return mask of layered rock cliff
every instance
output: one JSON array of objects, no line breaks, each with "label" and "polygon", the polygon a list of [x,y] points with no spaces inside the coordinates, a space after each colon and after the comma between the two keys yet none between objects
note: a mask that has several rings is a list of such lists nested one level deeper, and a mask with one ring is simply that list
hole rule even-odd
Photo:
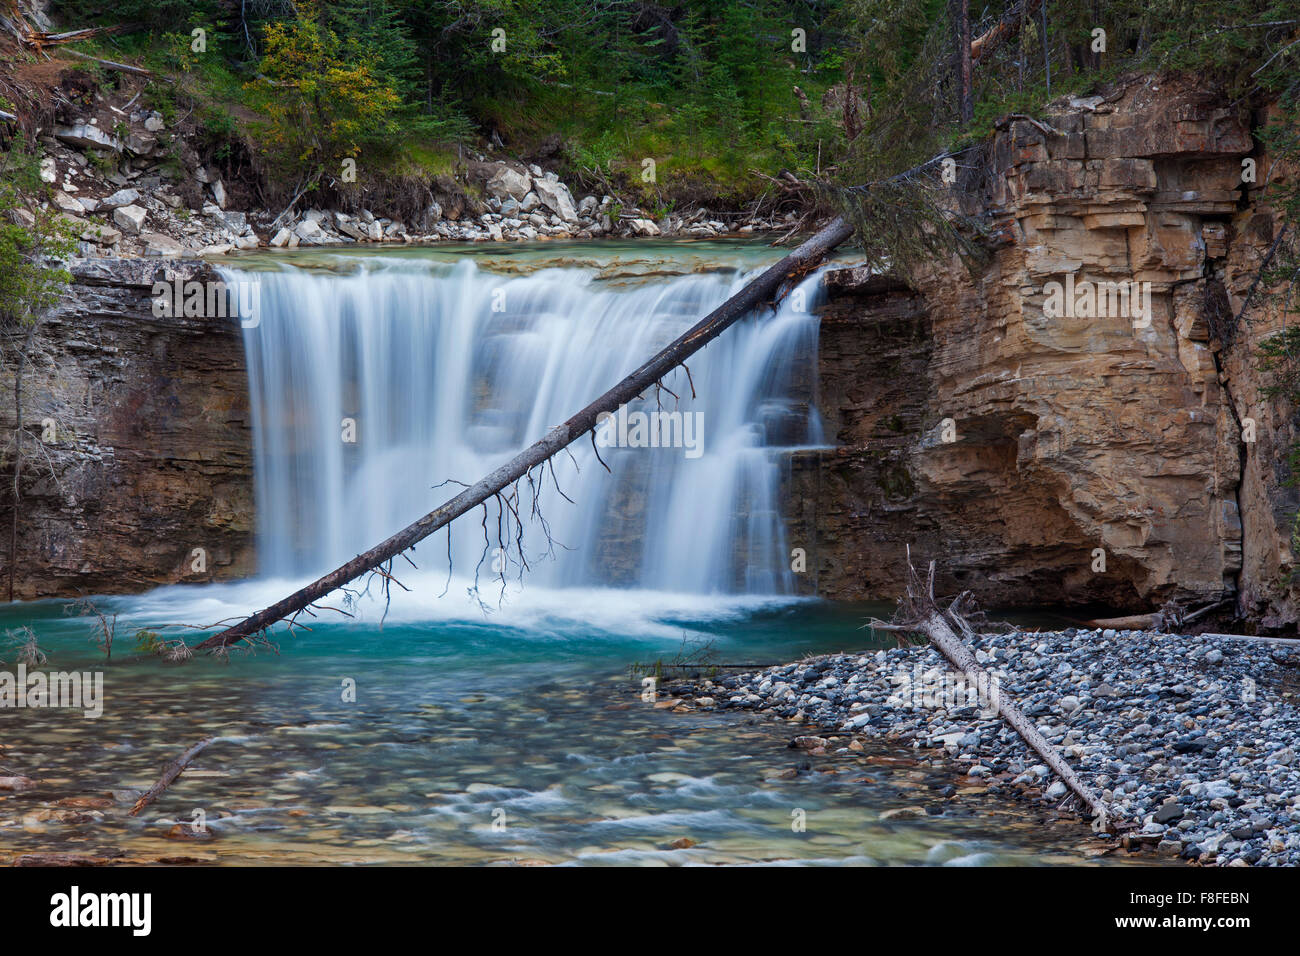
[{"label": "layered rock cliff", "polygon": [[[1092,604],[1122,610],[1152,610],[1171,600],[1192,606],[1227,597],[1271,628],[1296,621],[1296,608],[1285,579],[1291,569],[1290,527],[1297,508],[1296,493],[1283,483],[1292,435],[1286,409],[1262,402],[1257,342],[1282,322],[1276,306],[1257,302],[1238,324],[1244,298],[1278,226],[1255,204],[1242,159],[1267,167],[1251,133],[1251,119],[1193,84],[1145,80],[1089,100],[1064,103],[1043,122],[1013,121],[997,134],[982,165],[964,181],[997,239],[989,261],[970,273],[955,261],[912,278],[910,286],[849,271],[832,274],[822,325],[822,409],[841,448],[802,454],[792,467],[792,493],[808,500],[791,533],[815,554],[805,587],[833,598],[892,598],[899,592],[906,543],[923,558],[937,558],[945,591],[969,587],[991,605]],[[1243,441],[1242,421],[1255,421],[1255,442]],[[1100,306],[1089,309],[1086,290],[1100,293]],[[1072,291],[1077,309],[1060,308]]]},{"label": "layered rock cliff", "polygon": [[[74,281],[59,308],[42,320],[23,379],[24,456],[18,532],[15,596],[23,599],[136,591],[160,584],[239,577],[253,571],[252,455],[246,376],[238,321],[212,318],[155,317],[151,294],[155,281],[201,278],[202,264],[94,258],[73,265]],[[13,502],[7,486],[0,508],[0,532],[7,561]],[[14,402],[0,402],[0,433],[13,434]],[[0,373],[0,390],[13,396],[12,367]],[[3,469],[11,476],[12,442]],[[7,567],[0,580],[7,586]]]}]

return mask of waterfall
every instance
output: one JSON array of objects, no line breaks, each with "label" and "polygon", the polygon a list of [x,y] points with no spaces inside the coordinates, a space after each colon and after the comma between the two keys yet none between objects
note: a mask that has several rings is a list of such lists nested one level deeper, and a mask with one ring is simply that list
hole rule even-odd
[{"label": "waterfall", "polygon": [[[542,268],[529,274],[493,272],[464,257],[448,265],[425,260],[370,257],[345,262],[354,272],[326,272],[283,265],[276,271],[226,271],[226,283],[257,283],[258,321],[245,323],[244,336],[253,417],[260,566],[265,575],[302,576],[327,570],[387,537],[502,463],[612,385],[745,284],[743,269],[610,282],[595,268]],[[772,311],[743,320],[665,380],[666,390],[645,396],[626,410],[635,427],[638,412],[681,412],[673,436],[680,447],[635,447],[637,430],[629,427],[624,446],[598,450],[584,438],[521,486],[514,509],[523,519],[524,583],[558,587],[635,587],[676,592],[786,594],[793,592],[780,491],[787,449],[823,440],[814,406],[817,324],[813,311],[820,280],[814,275]],[[512,509],[492,502],[453,524],[450,547],[456,575],[498,582],[500,569],[513,581],[522,568],[514,531],[498,542],[498,525],[513,527]],[[420,567],[447,575],[447,533],[440,532],[417,549]],[[613,421],[600,433],[604,445],[620,437]]]}]

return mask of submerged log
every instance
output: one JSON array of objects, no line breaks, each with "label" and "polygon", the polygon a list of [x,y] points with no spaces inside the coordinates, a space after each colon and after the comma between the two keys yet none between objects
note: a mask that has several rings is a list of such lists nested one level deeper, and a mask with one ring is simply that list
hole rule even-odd
[{"label": "submerged log", "polygon": [[145,807],[156,800],[183,772],[192,760],[215,740],[215,736],[203,739],[180,755],[177,759],[169,763],[166,767],[163,774],[150,790],[140,797],[129,812],[128,816],[136,816]]},{"label": "submerged log", "polygon": [[600,414],[613,412],[660,382],[666,375],[740,319],[774,295],[785,280],[806,274],[832,250],[851,236],[854,228],[842,218],[837,218],[766,271],[608,391],[505,464],[425,516],[374,547],[280,601],[196,645],[196,649],[215,651],[230,647],[303,610],[326,595],[388,561],[497,494],[595,428]]}]

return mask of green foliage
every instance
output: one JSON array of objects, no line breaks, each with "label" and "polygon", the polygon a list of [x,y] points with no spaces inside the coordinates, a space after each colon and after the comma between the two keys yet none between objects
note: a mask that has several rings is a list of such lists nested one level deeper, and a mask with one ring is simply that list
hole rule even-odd
[{"label": "green foliage", "polygon": [[[72,276],[57,262],[70,256],[75,249],[76,235],[56,211],[36,206],[28,210],[29,198],[43,194],[46,188],[39,175],[39,161],[20,135],[8,151],[0,154],[0,320],[8,324],[27,325],[56,302]],[[31,216],[30,224],[21,221],[21,212]]]},{"label": "green foliage", "polygon": [[263,74],[247,85],[266,119],[260,126],[264,146],[274,168],[305,168],[313,178],[325,165],[359,155],[364,145],[378,145],[397,132],[396,115],[401,103],[394,79],[384,76],[379,56],[368,42],[354,42],[336,35],[314,5],[303,2],[295,19],[268,25],[265,36],[266,51],[261,64]]},{"label": "green foliage", "polygon": [[144,629],[137,631],[135,638],[136,647],[139,652],[149,654],[160,654],[165,647],[158,633]]}]

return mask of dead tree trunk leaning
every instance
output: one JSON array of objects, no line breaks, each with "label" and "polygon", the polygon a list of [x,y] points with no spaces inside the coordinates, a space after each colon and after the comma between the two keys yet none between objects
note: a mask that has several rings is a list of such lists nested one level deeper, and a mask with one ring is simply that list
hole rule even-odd
[{"label": "dead tree trunk leaning", "polygon": [[1098,832],[1114,832],[1116,825],[1097,796],[1078,776],[1032,721],[1001,693],[996,682],[978,663],[966,641],[975,637],[974,631],[963,615],[963,604],[969,599],[969,591],[959,595],[946,611],[941,610],[933,596],[935,563],[930,562],[927,582],[923,583],[911,564],[909,555],[907,592],[900,602],[899,615],[895,623],[873,621],[871,625],[880,629],[922,632],[964,676],[968,687],[995,688],[991,696],[999,714],[1044,761],[1061,780],[1087,807],[1094,817],[1093,828]]},{"label": "dead tree trunk leaning", "polygon": [[739,319],[769,299],[785,279],[805,273],[852,234],[854,228],[839,217],[754,280],[610,390],[507,463],[392,537],[282,600],[196,645],[196,649],[217,650],[229,647],[306,608],[314,602],[365,573],[374,570],[496,494],[595,428],[599,414],[611,412],[660,382],[666,374],[689,358]]}]

